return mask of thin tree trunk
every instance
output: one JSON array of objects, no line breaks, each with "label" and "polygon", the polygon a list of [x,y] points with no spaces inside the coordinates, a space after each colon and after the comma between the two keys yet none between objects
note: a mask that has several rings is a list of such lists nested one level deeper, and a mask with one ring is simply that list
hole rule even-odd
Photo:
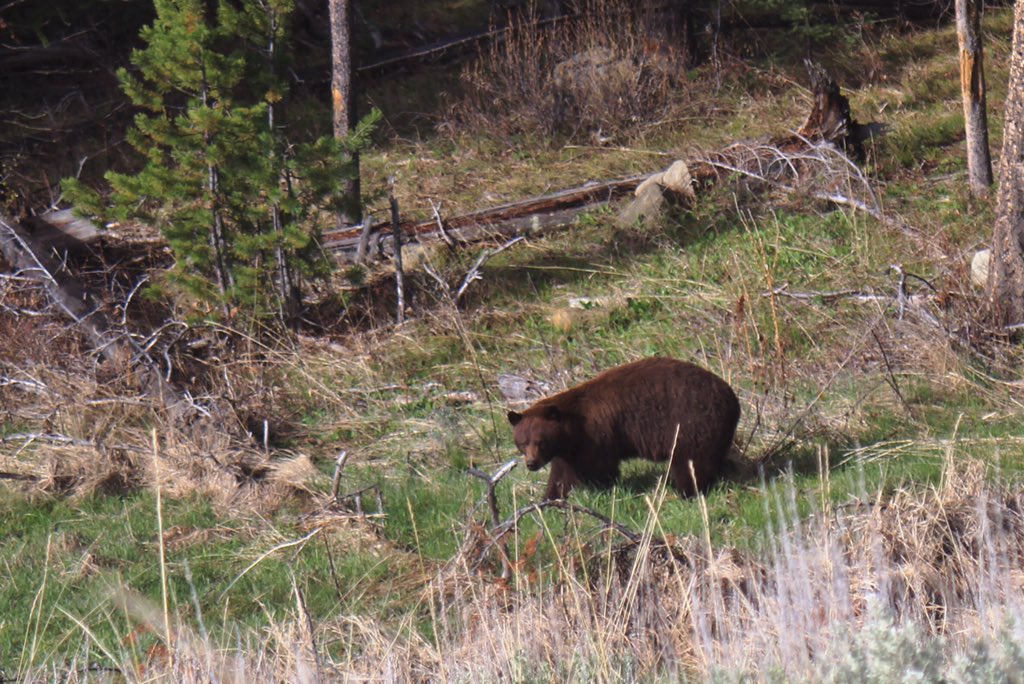
[{"label": "thin tree trunk", "polygon": [[[351,0],[329,0],[332,52],[332,82],[331,89],[333,113],[333,131],[336,139],[345,139],[356,124],[354,91],[351,82],[352,69],[351,54],[352,13]],[[338,227],[357,224],[362,220],[362,210],[360,198],[359,165],[359,153],[352,153],[351,159],[354,172],[344,185],[344,208],[338,212],[337,221]]]},{"label": "thin tree trunk", "polygon": [[209,237],[209,242],[213,255],[213,263],[217,284],[221,295],[225,296],[231,285],[231,278],[227,263],[225,231],[223,217],[221,213],[218,200],[220,191],[220,178],[218,166],[208,165],[208,191],[210,195],[211,207],[211,229]]},{"label": "thin tree trunk", "polygon": [[995,324],[1001,327],[1024,324],[1024,0],[1017,0],[1014,12],[1014,29],[1008,90],[1005,106],[1005,118],[1000,168],[1000,180],[997,197],[996,215],[987,291],[989,311]]},{"label": "thin tree trunk", "polygon": [[[279,203],[275,202],[271,210],[272,225],[275,236],[275,257],[277,264],[278,305],[282,320],[285,325],[294,325],[299,309],[298,292],[290,266],[290,251],[285,247],[284,230],[284,217]],[[277,71],[276,58],[276,40],[280,26],[277,14],[272,7],[268,7],[269,25],[268,61],[271,74],[276,75]],[[278,152],[275,125],[275,109],[273,101],[268,101],[268,127],[271,147],[270,154],[274,160],[272,167],[275,171],[275,182],[282,182],[276,171],[282,167],[277,162]]]},{"label": "thin tree trunk", "polygon": [[[214,275],[222,301],[223,310],[226,317],[228,312],[227,302],[225,298],[232,285],[232,279],[228,261],[226,233],[222,214],[219,207],[220,184],[220,174],[219,169],[215,164],[207,163],[207,189],[210,200],[211,222],[208,243],[212,252]],[[206,107],[210,106],[205,66],[202,71],[203,83],[201,93],[202,106]],[[204,135],[204,145],[208,151],[212,144],[211,136],[207,131]]]},{"label": "thin tree trunk", "polygon": [[404,322],[405,308],[405,301],[404,278],[402,258],[402,248],[399,206],[394,194],[394,180],[392,177],[389,199],[394,246],[394,257],[396,284],[397,306],[396,322],[400,325]]},{"label": "thin tree trunk", "polygon": [[956,14],[962,96],[965,122],[969,183],[971,195],[986,196],[993,181],[993,176],[988,138],[985,85],[983,65],[983,48],[980,33],[981,0],[956,0]]}]

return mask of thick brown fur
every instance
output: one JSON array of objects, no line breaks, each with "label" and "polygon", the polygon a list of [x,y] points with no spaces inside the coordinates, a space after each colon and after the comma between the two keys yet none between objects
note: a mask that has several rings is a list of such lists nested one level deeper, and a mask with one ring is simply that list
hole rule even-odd
[{"label": "thick brown fur", "polygon": [[583,384],[541,400],[522,413],[508,412],[518,450],[524,454],[527,467],[534,471],[551,462],[551,471],[544,499],[564,498],[576,484],[607,487],[616,481],[622,459],[642,458],[658,462],[671,461],[670,476],[676,489],[685,497],[707,489],[723,470],[740,415],[740,405],[730,386],[716,375],[691,363],[663,357],[654,357],[612,368]]}]

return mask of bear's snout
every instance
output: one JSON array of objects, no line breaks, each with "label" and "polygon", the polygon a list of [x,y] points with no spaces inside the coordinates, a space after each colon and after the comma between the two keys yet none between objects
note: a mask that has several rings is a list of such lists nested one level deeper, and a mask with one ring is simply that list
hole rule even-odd
[{"label": "bear's snout", "polygon": [[548,461],[544,458],[543,458],[538,449],[531,446],[525,449],[524,454],[524,461],[526,466],[529,471],[536,471],[542,468]]}]

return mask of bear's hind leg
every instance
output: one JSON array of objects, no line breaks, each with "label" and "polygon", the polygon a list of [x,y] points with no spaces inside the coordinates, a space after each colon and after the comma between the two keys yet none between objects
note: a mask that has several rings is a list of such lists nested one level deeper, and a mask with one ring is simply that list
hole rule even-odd
[{"label": "bear's hind leg", "polygon": [[579,476],[573,467],[561,458],[556,458],[551,461],[549,479],[543,500],[550,500],[565,499],[570,490],[581,483]]},{"label": "bear's hind leg", "polygon": [[691,471],[691,461],[681,457],[678,453],[675,458],[680,458],[679,462],[673,461],[670,474],[672,482],[679,494],[685,498],[693,497],[698,491],[705,492],[711,483],[707,474],[694,464],[695,468]]}]

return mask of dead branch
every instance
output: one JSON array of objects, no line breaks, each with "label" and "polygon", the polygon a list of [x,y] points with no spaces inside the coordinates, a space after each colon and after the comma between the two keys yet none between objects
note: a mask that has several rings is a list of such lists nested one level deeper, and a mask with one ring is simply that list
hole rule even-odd
[{"label": "dead branch", "polygon": [[[476,468],[468,468],[469,474],[484,481],[487,486],[487,501],[490,509],[492,528],[497,528],[500,524],[500,513],[497,500],[496,489],[498,484],[517,464],[517,459],[512,459],[501,466],[492,476]],[[502,575],[503,580],[511,577],[512,567],[506,549],[502,546],[501,553],[503,566]]]},{"label": "dead branch", "polygon": [[542,511],[551,508],[586,515],[603,523],[603,529],[613,530],[621,534],[631,542],[637,544],[641,542],[641,535],[626,526],[616,522],[604,515],[589,508],[563,500],[546,500],[519,508],[509,519],[494,527],[491,531],[491,538],[481,551],[474,566],[479,566],[494,546],[500,543],[504,536],[517,527],[520,520],[530,513]]},{"label": "dead branch", "polygon": [[887,374],[886,378],[889,385],[896,395],[907,414],[913,418],[914,412],[909,404],[904,397],[899,387],[892,364],[881,340],[873,329],[872,334],[884,362]]},{"label": "dead branch", "polygon": [[451,297],[451,292],[449,284],[447,282],[433,266],[429,259],[429,255],[428,254],[423,263],[424,270],[440,287],[445,296],[450,299]]},{"label": "dead branch", "polygon": [[488,249],[484,250],[465,276],[462,281],[455,295],[455,301],[457,304],[471,283],[482,278],[480,274],[480,270],[487,260],[511,247],[525,239],[525,236],[517,236],[495,249]]},{"label": "dead branch", "polygon": [[341,506],[347,501],[351,501],[355,513],[361,517],[368,517],[363,508],[363,497],[368,492],[374,492],[377,506],[376,516],[383,516],[383,496],[379,485],[375,484],[343,495],[339,494],[342,472],[349,457],[347,450],[343,450],[337,458],[332,480],[331,493],[331,499],[334,505]]},{"label": "dead branch", "polygon": [[820,300],[826,303],[830,303],[847,298],[862,302],[879,301],[890,301],[894,295],[888,294],[883,295],[855,290],[848,290],[827,292],[815,291],[791,292],[787,283],[760,294],[764,297],[778,296],[807,301],[812,300]]},{"label": "dead branch", "polygon": [[0,376],[0,387],[12,386],[17,387],[25,391],[32,392],[38,394],[49,394],[53,391],[42,382],[33,378],[27,380],[5,376]]},{"label": "dead branch", "polygon": [[72,446],[96,448],[97,446],[94,442],[87,440],[80,439],[57,433],[13,433],[0,437],[0,443],[22,441],[25,443],[22,448],[34,442],[42,442]]},{"label": "dead branch", "polygon": [[339,491],[341,475],[343,469],[348,459],[348,454],[347,450],[343,450],[338,456],[332,479],[331,498],[335,503],[339,503]]},{"label": "dead branch", "polygon": [[455,245],[454,241],[448,233],[445,227],[444,222],[440,214],[441,202],[435,203],[432,199],[428,199],[431,207],[436,224],[438,228],[438,232],[441,238],[450,249],[454,249]]},{"label": "dead branch", "polygon": [[35,278],[44,288],[50,300],[70,319],[81,328],[94,347],[110,362],[123,357],[124,350],[117,344],[113,344],[106,319],[99,310],[99,306],[88,292],[65,272],[32,237],[13,220],[0,215],[0,251],[19,273]]},{"label": "dead branch", "polygon": [[[594,182],[542,196],[530,198],[468,213],[444,221],[447,235],[455,244],[487,240],[505,239],[527,232],[533,234],[569,225],[581,211],[622,197],[632,192],[650,174],[644,174],[598,183]],[[324,232],[324,247],[341,260],[351,260],[351,254],[356,251],[360,238],[359,227]],[[437,235],[437,223],[435,217],[424,221],[412,222],[401,225],[403,233],[423,242]],[[385,234],[392,230],[388,221],[371,225],[371,231]]]},{"label": "dead branch", "polygon": [[497,528],[501,523],[499,510],[496,495],[496,486],[517,464],[517,459],[511,459],[499,468],[494,475],[490,475],[476,468],[468,468],[467,473],[482,480],[487,484],[487,498],[491,513],[492,523],[492,527]]},{"label": "dead branch", "polygon": [[0,479],[14,480],[19,481],[30,481],[35,482],[40,479],[38,476],[27,474],[5,471],[0,471]]},{"label": "dead branch", "polygon": [[171,406],[182,405],[182,397],[169,386],[148,354],[136,348],[130,336],[113,329],[94,295],[66,270],[63,265],[52,258],[46,248],[10,217],[0,215],[0,252],[16,270],[19,276],[31,277],[41,284],[49,300],[81,330],[95,350],[106,360],[113,363],[128,361],[139,368],[141,390]]}]

